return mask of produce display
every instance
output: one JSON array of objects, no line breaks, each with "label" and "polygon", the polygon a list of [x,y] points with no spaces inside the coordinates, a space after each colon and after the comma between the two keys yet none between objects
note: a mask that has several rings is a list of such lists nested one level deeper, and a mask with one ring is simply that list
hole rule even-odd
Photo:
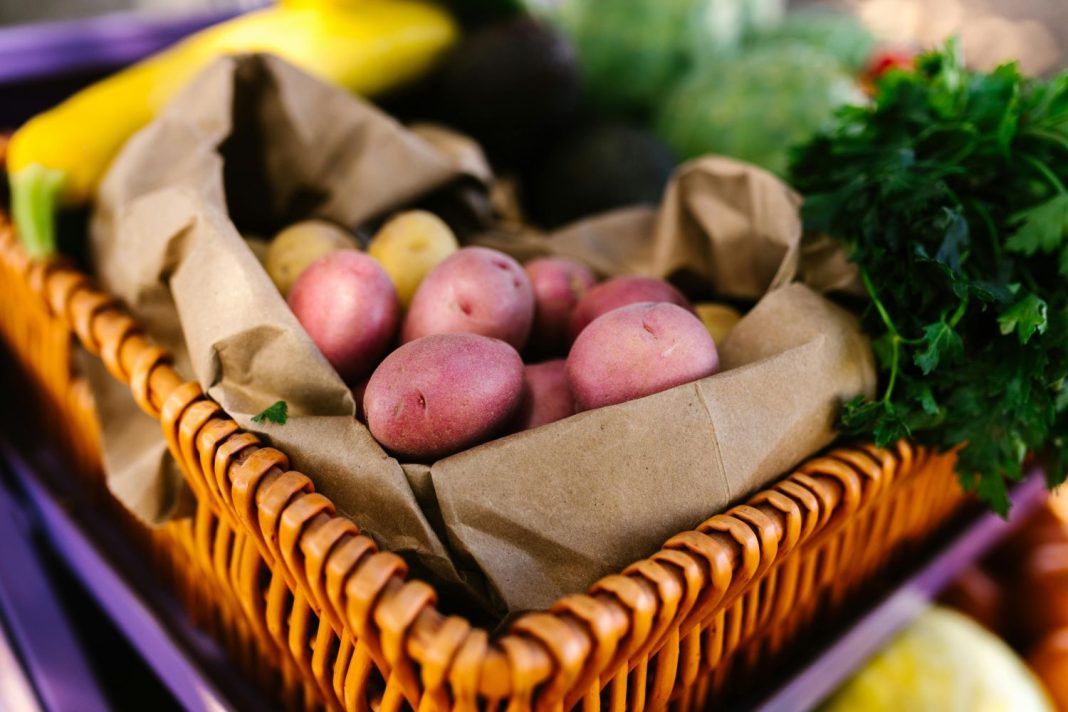
[{"label": "produce display", "polygon": [[1007,510],[1006,482],[1021,478],[1028,453],[1041,452],[1050,484],[1063,482],[1067,466],[1061,444],[1068,435],[1068,392],[1063,388],[1068,371],[1068,292],[1063,288],[1068,272],[1068,161],[1068,73],[1047,80],[1024,78],[1013,64],[984,75],[964,68],[956,42],[918,59],[917,71],[889,71],[878,84],[873,105],[842,110],[834,127],[816,137],[799,152],[791,169],[794,185],[806,195],[803,212],[807,229],[836,236],[857,268],[871,303],[864,316],[883,372],[883,392],[876,400],[858,399],[847,404],[841,420],[844,431],[887,445],[905,436],[943,448],[961,447],[958,469],[963,483],[1001,512]]},{"label": "produce display", "polygon": [[[1061,446],[1068,433],[1068,76],[1027,79],[1011,64],[986,74],[965,69],[955,42],[920,57],[878,52],[874,38],[854,20],[825,10],[787,12],[783,0],[577,0],[524,15],[521,0],[446,8],[429,0],[292,0],[220,25],[80,93],[17,131],[8,154],[14,216],[29,253],[39,260],[56,254],[55,208],[95,203],[88,234],[95,277],[237,425],[288,456],[357,527],[494,616],[547,605],[613,572],[847,436],[889,447],[902,438],[958,452],[961,482],[1001,513],[1008,508],[1007,487],[1037,455],[1054,485],[1068,473]],[[937,608],[924,616],[827,703],[826,709],[1050,709],[1046,694],[1006,646],[958,614]],[[1019,558],[1029,593],[984,590],[981,577],[972,580],[976,618],[994,628],[1009,603],[1022,599],[1032,661],[1045,678],[1068,668],[1068,536]],[[197,150],[158,166],[151,153],[184,140]],[[583,501],[597,499],[615,515],[594,521]],[[383,97],[381,106],[357,100],[350,93]]]}]

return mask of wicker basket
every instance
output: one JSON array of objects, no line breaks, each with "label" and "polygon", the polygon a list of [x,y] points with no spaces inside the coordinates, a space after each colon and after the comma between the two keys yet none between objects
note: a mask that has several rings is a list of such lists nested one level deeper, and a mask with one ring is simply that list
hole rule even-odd
[{"label": "wicker basket", "polygon": [[850,596],[944,524],[965,501],[953,475],[953,456],[935,454],[903,442],[890,451],[864,446],[839,449],[805,463],[796,472],[743,504],[667,541],[658,553],[596,583],[587,594],[564,597],[547,612],[524,615],[497,637],[459,617],[440,614],[432,586],[409,577],[402,558],[380,550],[300,473],[289,470],[287,456],[242,430],[193,383],[183,382],[170,365],[168,354],[145,337],[134,320],[79,271],[61,262],[46,266],[29,262],[0,212],[0,331],[35,387],[57,443],[82,472],[87,501],[103,500],[98,431],[86,383],[71,372],[72,334],[130,389],[139,406],[157,419],[197,498],[196,516],[149,531],[121,514],[122,525],[136,529],[154,563],[166,571],[196,620],[223,642],[246,671],[289,708],[365,710],[510,708],[702,709],[762,678],[814,624],[840,613]]}]

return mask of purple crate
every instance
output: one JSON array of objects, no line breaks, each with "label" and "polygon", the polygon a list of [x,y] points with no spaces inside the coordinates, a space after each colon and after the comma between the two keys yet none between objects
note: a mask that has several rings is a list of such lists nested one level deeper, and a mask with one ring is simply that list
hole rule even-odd
[{"label": "purple crate", "polygon": [[67,74],[111,70],[127,65],[163,48],[196,31],[234,16],[239,13],[214,11],[190,16],[160,16],[124,13],[83,20],[23,25],[0,28],[0,85],[48,79]]},{"label": "purple crate", "polygon": [[[122,543],[120,533],[105,522],[79,522],[40,481],[38,473],[60,471],[63,466],[45,453],[35,452],[32,466],[0,438],[0,458],[25,498],[22,514],[31,518],[41,534],[59,555],[63,563],[79,581],[184,709],[194,712],[219,712],[223,710],[271,709],[267,700],[235,666],[222,649],[205,633],[194,627],[176,599],[153,582],[131,547]],[[95,712],[97,706],[65,706],[47,709]]]},{"label": "purple crate", "polygon": [[[0,539],[3,543],[3,555],[0,567],[0,611],[4,624],[0,629],[0,635],[6,629],[9,646],[1,639],[0,670],[6,676],[13,676],[19,671],[26,685],[31,686],[43,709],[51,711],[107,712],[108,704],[94,677],[84,651],[72,632],[66,615],[34,548],[35,523],[9,489],[0,482]],[[9,666],[21,662],[22,671],[5,668],[4,659]],[[6,698],[0,694],[0,704]]]}]

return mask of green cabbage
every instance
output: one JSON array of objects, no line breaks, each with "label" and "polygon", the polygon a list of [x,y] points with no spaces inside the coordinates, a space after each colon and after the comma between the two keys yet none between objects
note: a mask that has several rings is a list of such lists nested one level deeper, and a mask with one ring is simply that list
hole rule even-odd
[{"label": "green cabbage", "polygon": [[922,615],[824,704],[822,712],[895,712],[899,710],[935,710],[941,712],[1053,712],[1053,707],[1037,679],[1004,642],[965,616],[946,608],[933,608]]},{"label": "green cabbage", "polygon": [[746,35],[753,31],[764,30],[778,23],[783,13],[784,0],[565,0],[553,13],[553,18],[574,41],[582,65],[589,95],[602,108],[617,111],[644,111],[656,106],[667,90],[697,61],[736,51]]},{"label": "green cabbage", "polygon": [[858,73],[866,67],[876,46],[875,36],[851,14],[826,8],[804,8],[789,13],[781,24],[767,26],[756,39],[759,43],[786,42],[806,44],[834,57],[850,71]]},{"label": "green cabbage", "polygon": [[786,171],[790,148],[808,139],[828,122],[839,105],[864,101],[853,79],[834,58],[806,45],[794,43],[775,43],[767,46],[759,45],[740,54],[701,65],[677,86],[659,108],[656,119],[656,129],[681,159],[686,159],[709,153],[723,154],[756,164],[781,175]]}]

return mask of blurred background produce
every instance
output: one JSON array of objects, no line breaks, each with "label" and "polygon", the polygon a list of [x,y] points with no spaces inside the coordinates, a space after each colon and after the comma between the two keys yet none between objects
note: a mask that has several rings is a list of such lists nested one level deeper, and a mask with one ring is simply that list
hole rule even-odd
[{"label": "blurred background produce", "polygon": [[938,710],[942,712],[967,712],[977,710],[1012,710],[1016,712],[1052,712],[1053,708],[1044,689],[1034,675],[1003,641],[967,617],[949,609],[935,607],[924,613],[872,660],[824,705],[825,712],[862,712],[882,710]]},{"label": "blurred background produce", "polygon": [[[438,0],[464,25],[466,36],[439,68],[413,86],[379,99],[403,120],[424,119],[454,127],[476,139],[510,192],[514,216],[541,229],[553,229],[577,219],[625,205],[656,203],[674,164],[710,152],[741,158],[783,175],[789,149],[823,128],[839,105],[861,101],[874,69],[897,65],[952,33],[960,34],[970,64],[987,69],[1008,58],[1018,58],[1025,72],[1046,73],[1062,65],[1068,45],[1068,6],[1058,0],[939,0],[613,0]],[[81,17],[134,8],[149,14],[196,10],[245,10],[270,4],[263,0],[46,0],[34,3],[0,0],[0,25],[27,22],[37,18]],[[486,213],[455,189],[439,201],[468,213],[465,224],[445,214],[441,204],[423,206],[444,217],[461,239]]]},{"label": "blurred background produce", "polygon": [[966,570],[943,594],[939,606],[921,616],[828,700],[822,709],[858,711],[904,709],[974,710],[979,709],[1031,710],[1068,709],[1068,492],[1062,489],[1050,496],[1046,504],[977,564]]}]

